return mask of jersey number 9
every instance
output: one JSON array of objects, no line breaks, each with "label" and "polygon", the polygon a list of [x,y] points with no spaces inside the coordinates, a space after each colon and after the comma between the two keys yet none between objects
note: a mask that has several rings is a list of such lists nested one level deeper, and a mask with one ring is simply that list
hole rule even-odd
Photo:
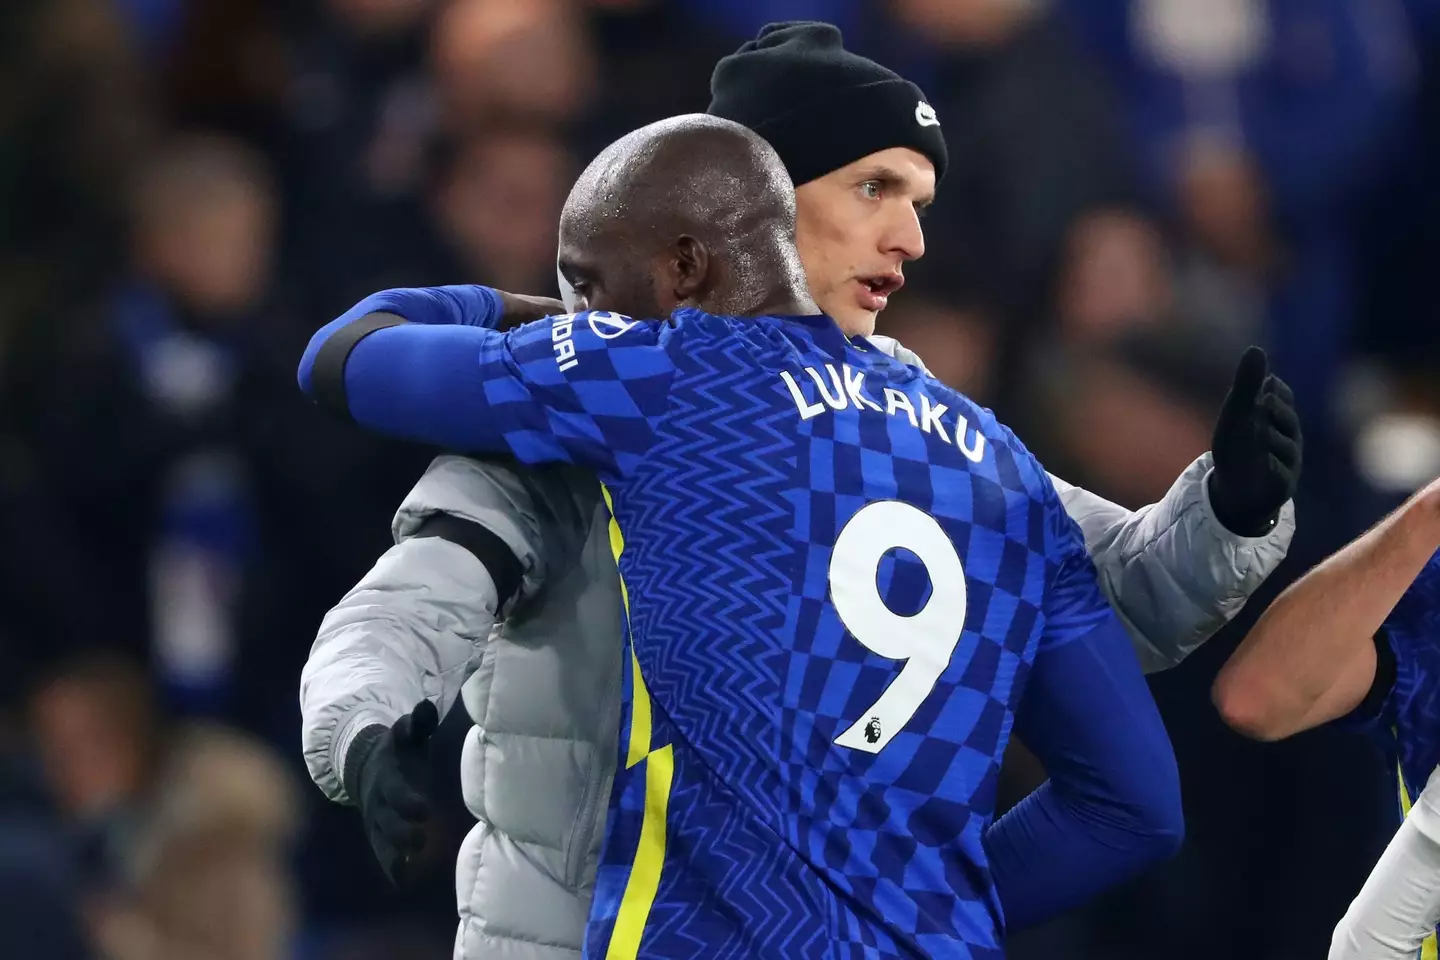
[{"label": "jersey number 9", "polygon": [[[961,637],[968,605],[964,573],[959,554],[938,522],[929,514],[904,502],[889,500],[869,503],[856,512],[837,535],[828,575],[831,601],[842,624],[858,642],[881,657],[906,661],[897,676],[868,709],[834,741],[838,745],[877,754],[912,718],[947,667]],[[891,611],[880,594],[877,579],[880,561],[888,551],[899,548],[912,552],[925,565],[931,584],[930,597],[921,611],[907,617]]]}]

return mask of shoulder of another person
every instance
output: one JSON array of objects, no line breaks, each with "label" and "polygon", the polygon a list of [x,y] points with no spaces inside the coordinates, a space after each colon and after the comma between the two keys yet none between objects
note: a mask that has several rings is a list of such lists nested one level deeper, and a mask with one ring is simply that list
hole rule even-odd
[{"label": "shoulder of another person", "polygon": [[933,376],[919,355],[902,344],[894,338],[881,335],[871,335],[865,339],[880,352],[903,364],[917,368],[928,376]]},{"label": "shoulder of another person", "polygon": [[407,518],[416,522],[428,514],[441,513],[483,522],[495,511],[522,513],[532,517],[549,515],[562,522],[590,513],[598,496],[598,484],[592,473],[574,466],[558,465],[536,468],[526,467],[506,458],[484,458],[447,454],[436,457],[402,504],[396,522],[402,526]]}]

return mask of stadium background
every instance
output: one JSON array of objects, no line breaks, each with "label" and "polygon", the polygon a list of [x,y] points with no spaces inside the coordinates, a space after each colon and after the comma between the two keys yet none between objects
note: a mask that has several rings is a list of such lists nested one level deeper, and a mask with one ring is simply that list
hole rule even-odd
[{"label": "stadium background", "polygon": [[[60,944],[86,937],[120,960],[447,957],[453,928],[452,852],[467,824],[454,775],[463,716],[446,724],[434,772],[444,809],[425,884],[405,896],[387,889],[351,812],[327,805],[305,778],[298,751],[297,677],[320,616],[387,546],[389,516],[430,455],[330,423],[301,400],[292,375],[307,334],[364,294],[384,286],[477,281],[520,292],[551,293],[556,215],[574,173],[608,139],[653,118],[705,108],[710,66],[768,20],[818,16],[841,24],[850,45],[922,84],[943,121],[954,164],[926,225],[929,251],[880,325],[918,351],[942,378],[995,407],[1056,473],[1132,507],[1155,499],[1202,449],[1242,346],[1259,341],[1295,388],[1306,424],[1306,466],[1292,557],[1232,628],[1154,686],[1182,762],[1190,837],[1179,859],[1093,909],[1016,940],[1015,958],[1313,960],[1394,825],[1394,792],[1379,759],[1363,744],[1321,731],[1276,746],[1247,743],[1223,728],[1208,701],[1209,680],[1267,597],[1440,470],[1440,182],[1440,2],[1417,0],[7,0],[0,8],[0,516],[0,954],[45,941],[48,957],[84,956]],[[1012,792],[1032,773],[1021,759],[1011,769]]]}]

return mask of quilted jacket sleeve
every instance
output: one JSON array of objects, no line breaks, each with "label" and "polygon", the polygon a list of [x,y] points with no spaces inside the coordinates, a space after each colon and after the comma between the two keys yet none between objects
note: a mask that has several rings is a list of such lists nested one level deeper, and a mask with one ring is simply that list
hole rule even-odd
[{"label": "quilted jacket sleeve", "polygon": [[526,470],[506,462],[443,455],[435,460],[399,508],[392,527],[395,543],[323,619],[301,678],[302,740],[304,757],[312,779],[332,801],[349,802],[343,788],[343,759],[354,735],[369,724],[391,724],[425,697],[435,702],[442,716],[453,706],[497,620],[504,615],[490,571],[465,547],[441,537],[414,536],[426,519],[440,513],[479,525],[502,540],[520,563],[522,578],[517,603],[534,594],[546,578],[545,555],[567,556],[578,552],[555,543],[582,543],[594,509],[576,502],[575,491],[597,486],[570,468]]}]

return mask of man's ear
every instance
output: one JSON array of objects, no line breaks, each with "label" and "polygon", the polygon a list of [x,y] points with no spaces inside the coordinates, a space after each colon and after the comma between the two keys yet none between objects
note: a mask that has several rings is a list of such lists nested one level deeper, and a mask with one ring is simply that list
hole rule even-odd
[{"label": "man's ear", "polygon": [[709,292],[715,279],[713,275],[716,264],[707,246],[701,240],[689,235],[682,235],[675,244],[672,265],[674,273],[674,291],[676,299],[682,303],[699,303]]}]

